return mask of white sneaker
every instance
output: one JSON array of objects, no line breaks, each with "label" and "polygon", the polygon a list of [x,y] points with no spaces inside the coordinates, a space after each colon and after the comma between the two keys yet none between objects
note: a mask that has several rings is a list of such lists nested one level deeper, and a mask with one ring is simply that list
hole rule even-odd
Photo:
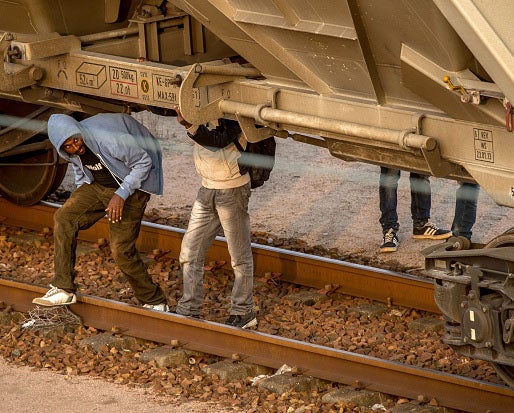
[{"label": "white sneaker", "polygon": [[162,303],[160,304],[154,305],[148,304],[144,304],[143,307],[146,308],[157,311],[168,312],[169,312],[169,307],[166,303]]},{"label": "white sneaker", "polygon": [[46,306],[57,306],[68,305],[76,303],[76,297],[74,293],[69,293],[62,289],[50,285],[50,289],[43,297],[39,297],[32,300],[32,303],[39,305]]}]

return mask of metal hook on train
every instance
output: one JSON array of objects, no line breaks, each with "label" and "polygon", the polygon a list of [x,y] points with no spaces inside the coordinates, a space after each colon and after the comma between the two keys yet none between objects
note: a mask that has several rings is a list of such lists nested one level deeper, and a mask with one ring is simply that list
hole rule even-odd
[{"label": "metal hook on train", "polygon": [[506,98],[504,98],[502,102],[505,109],[505,116],[506,130],[511,133],[514,129],[514,120],[513,107],[510,101]]},{"label": "metal hook on train", "polygon": [[453,91],[458,90],[462,95],[466,95],[467,93],[465,89],[464,89],[462,85],[458,85],[454,84],[449,76],[444,76],[443,81],[445,83],[447,83],[449,89]]}]

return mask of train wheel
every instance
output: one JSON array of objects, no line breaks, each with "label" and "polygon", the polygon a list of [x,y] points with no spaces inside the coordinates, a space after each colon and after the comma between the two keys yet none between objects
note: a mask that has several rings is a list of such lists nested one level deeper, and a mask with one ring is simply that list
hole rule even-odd
[{"label": "train wheel", "polygon": [[[2,156],[0,153],[0,194],[9,201],[21,205],[33,205],[52,192],[61,184],[66,172],[67,164],[59,162],[59,158],[56,152],[53,148],[49,148],[41,150],[31,151],[30,143],[16,148],[22,154],[17,154],[10,156]],[[28,152],[24,152],[24,147],[28,148]]]},{"label": "train wheel", "polygon": [[[509,247],[514,246],[514,229],[511,229],[506,232],[502,234],[495,238],[485,245],[484,249],[485,248]],[[492,363],[495,370],[502,380],[511,387],[514,387],[514,366],[496,363]],[[512,270],[510,262],[505,264],[508,266],[508,271],[511,272]]]},{"label": "train wheel", "polygon": [[57,189],[66,174],[67,164],[61,162],[46,134],[46,123],[52,114],[62,112],[62,110],[23,102],[15,102],[5,99],[0,99],[0,195],[11,202],[21,205],[33,205]]}]

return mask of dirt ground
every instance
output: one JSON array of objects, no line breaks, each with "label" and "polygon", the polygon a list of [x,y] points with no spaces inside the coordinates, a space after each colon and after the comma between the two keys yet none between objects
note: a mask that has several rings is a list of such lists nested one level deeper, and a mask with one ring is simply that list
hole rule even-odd
[{"label": "dirt ground", "polygon": [[[424,263],[420,250],[438,241],[412,239],[412,220],[410,214],[410,191],[408,173],[403,171],[398,190],[398,204],[400,248],[396,253],[380,254],[378,250],[382,240],[378,194],[379,166],[360,163],[348,163],[334,157],[325,149],[292,141],[277,138],[276,163],[269,180],[261,187],[253,191],[250,202],[251,229],[265,231],[278,237],[303,239],[310,245],[320,245],[326,248],[337,248],[342,254],[359,254],[373,257],[381,261],[396,260],[406,266],[423,267]],[[186,135],[183,127],[176,122],[175,118],[165,118],[142,112],[134,116],[144,124],[160,139],[164,154],[165,192],[163,196],[153,196],[148,207],[188,213],[201,183],[195,172],[192,156],[192,142]],[[473,229],[472,242],[485,243],[514,225],[514,210],[496,205],[485,192],[480,192],[477,221]],[[456,182],[445,179],[431,178],[432,197],[431,220],[442,228],[450,229],[454,214]]]},{"label": "dirt ground", "polygon": [[[252,230],[265,231],[278,237],[292,237],[302,239],[312,245],[320,245],[326,248],[337,248],[341,253],[367,255],[383,261],[395,260],[406,266],[423,267],[423,258],[419,251],[437,241],[420,241],[411,239],[410,196],[408,174],[403,172],[398,191],[398,212],[401,226],[399,234],[401,243],[399,252],[379,255],[378,250],[382,237],[379,223],[378,190],[379,167],[357,163],[346,163],[331,156],[327,150],[278,138],[276,164],[269,181],[253,192],[250,203]],[[79,377],[67,381],[62,375],[9,366],[0,360],[0,393],[3,399],[3,410],[13,412],[88,411],[131,411],[208,412],[221,410],[206,404],[196,404],[179,407],[157,406],[148,394],[111,384]],[[166,209],[172,213],[188,214],[201,182],[195,172],[192,157],[192,142],[174,118],[160,118],[145,112],[135,116],[159,137],[164,155],[165,195],[152,197],[148,208]],[[478,219],[474,228],[473,241],[484,243],[514,225],[514,210],[494,204],[485,192],[481,191],[479,200]],[[449,228],[453,219],[456,183],[448,180],[432,178],[432,221],[443,228]],[[65,188],[72,188],[70,175],[63,184]]]},{"label": "dirt ground", "polygon": [[85,413],[94,412],[124,413],[128,412],[149,413],[159,412],[182,413],[213,413],[229,411],[209,403],[201,403],[193,401],[179,406],[172,406],[159,404],[152,395],[148,394],[141,390],[80,376],[67,376],[47,371],[32,369],[28,367],[13,367],[0,358],[0,388],[2,411],[13,413],[44,413],[67,412]]}]

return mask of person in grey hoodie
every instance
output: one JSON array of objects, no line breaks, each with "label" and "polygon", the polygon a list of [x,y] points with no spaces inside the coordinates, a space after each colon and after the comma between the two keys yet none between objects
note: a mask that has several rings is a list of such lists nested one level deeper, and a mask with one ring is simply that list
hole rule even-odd
[{"label": "person in grey hoodie", "polygon": [[66,202],[54,215],[54,241],[55,247],[54,266],[55,275],[50,285],[50,289],[43,297],[35,298],[32,303],[45,306],[68,305],[76,302],[75,272],[77,236],[79,230],[86,229],[106,215],[109,222],[111,252],[117,264],[130,283],[136,297],[144,307],[162,311],[169,311],[164,293],[152,280],[135,246],[139,233],[144,211],[151,194],[163,194],[162,154],[158,142],[144,126],[127,114],[99,114],[78,122],[70,116],[62,114],[51,115],[48,124],[48,136],[61,157],[72,164],[77,188]]}]

